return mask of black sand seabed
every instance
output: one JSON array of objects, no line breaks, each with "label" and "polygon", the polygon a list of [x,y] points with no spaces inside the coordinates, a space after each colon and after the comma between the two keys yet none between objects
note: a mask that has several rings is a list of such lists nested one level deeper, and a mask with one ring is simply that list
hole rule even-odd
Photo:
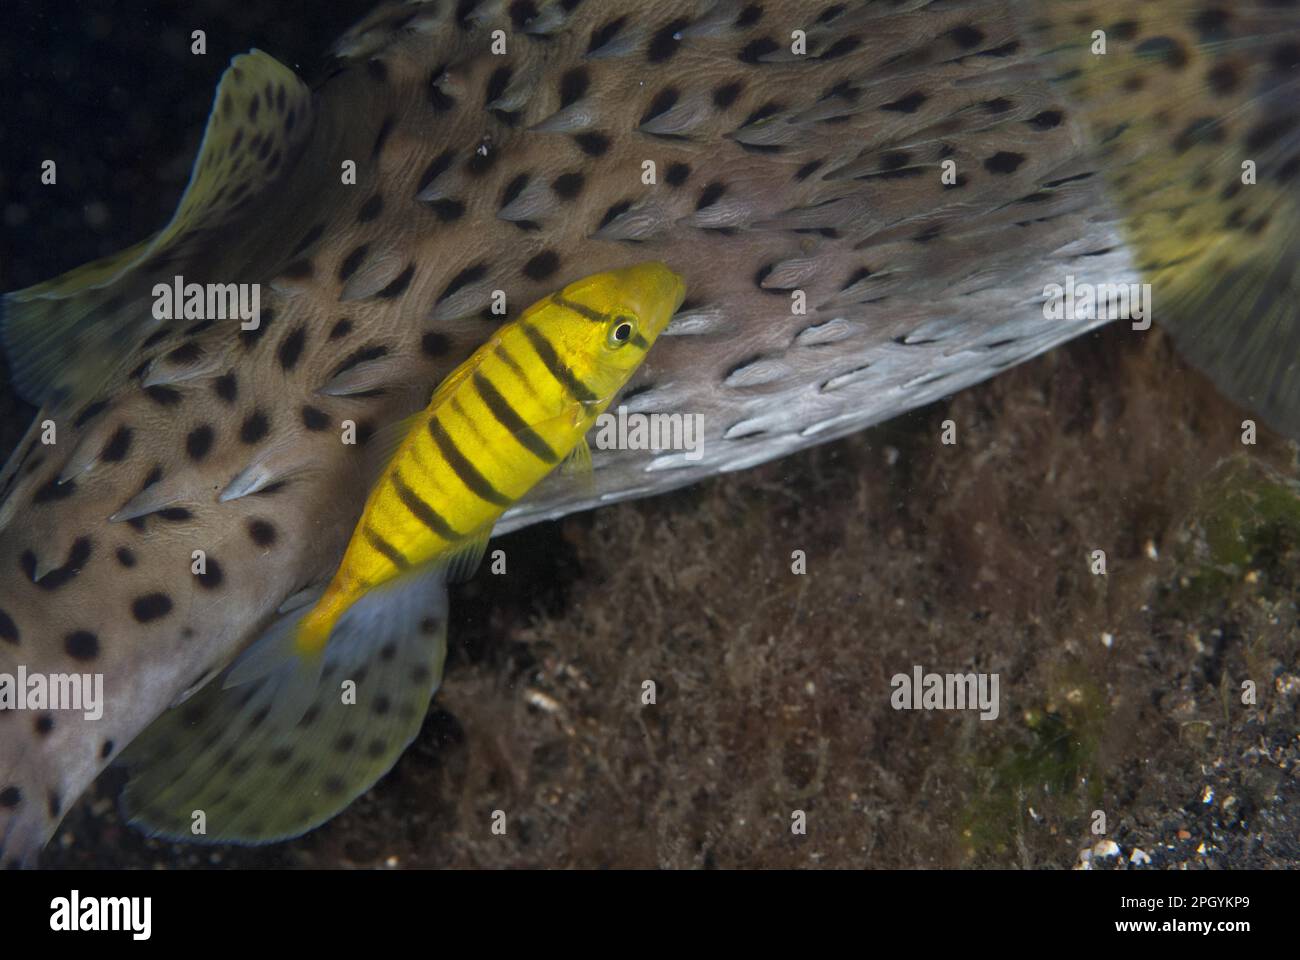
[{"label": "black sand seabed", "polygon": [[[1256,447],[1240,444],[1242,412],[1180,362],[1162,335],[1113,326],[980,386],[844,441],[671,495],[534,527],[503,539],[510,575],[478,577],[455,593],[447,678],[417,742],[387,778],[333,822],[296,842],[254,849],[183,846],[149,841],[119,823],[111,773],[70,812],[43,859],[50,866],[694,866],[1226,868],[1300,865],[1300,677],[1295,591],[1300,562],[1296,448],[1264,430]],[[16,289],[138,240],[165,221],[185,180],[214,84],[229,56],[255,45],[304,70],[368,2],[243,4],[212,0],[185,10],[134,3],[135,16],[64,13],[39,2],[11,3],[0,39],[0,289]],[[891,709],[889,678],[918,664],[931,671],[997,671],[1003,692],[1001,718]],[[32,412],[0,387],[0,457],[9,454]],[[39,185],[39,162],[59,160],[59,188]],[[207,59],[189,56],[189,31],[208,31]],[[1093,576],[1087,558],[1105,549],[1109,574]],[[939,443],[943,420],[958,424],[958,445]],[[790,573],[794,549],[807,551],[808,575]],[[792,811],[806,811],[808,835],[791,835]],[[1258,704],[1240,703],[1244,679],[1256,681]],[[643,681],[657,683],[657,705],[641,706]],[[496,809],[509,817],[504,838],[489,830]],[[1091,833],[1096,809],[1107,815],[1105,836]]]}]

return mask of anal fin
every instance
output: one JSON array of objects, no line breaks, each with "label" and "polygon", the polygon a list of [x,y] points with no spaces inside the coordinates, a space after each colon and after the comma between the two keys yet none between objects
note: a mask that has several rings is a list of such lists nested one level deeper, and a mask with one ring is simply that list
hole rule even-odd
[{"label": "anal fin", "polygon": [[[446,648],[447,597],[442,569],[426,568],[368,593],[343,615],[330,638],[305,713],[276,709],[284,673],[277,671],[229,688],[219,676],[182,705],[163,714],[122,755],[132,775],[121,797],[128,822],[152,834],[198,842],[267,843],[296,836],[331,819],[385,774],[418,733],[431,698],[440,683]],[[301,610],[272,627],[274,632],[301,616]],[[194,832],[201,819],[204,833]]]}]

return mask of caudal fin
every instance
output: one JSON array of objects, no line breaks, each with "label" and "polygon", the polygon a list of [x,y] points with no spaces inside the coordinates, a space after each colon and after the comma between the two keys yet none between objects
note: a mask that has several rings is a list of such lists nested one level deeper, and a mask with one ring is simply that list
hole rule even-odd
[{"label": "caudal fin", "polygon": [[1152,313],[1191,361],[1206,371],[1224,392],[1296,438],[1300,432],[1300,184],[1300,6],[1263,0],[1207,4],[1176,2],[1134,4],[1129,0],[1106,0],[1086,5],[1024,1],[1021,11],[1076,119],[1090,130],[1144,278],[1152,284]]}]

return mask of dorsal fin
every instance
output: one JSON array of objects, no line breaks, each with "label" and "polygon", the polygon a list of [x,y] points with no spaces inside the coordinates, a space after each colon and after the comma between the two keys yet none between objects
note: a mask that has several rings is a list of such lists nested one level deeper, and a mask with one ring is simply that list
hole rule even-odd
[{"label": "dorsal fin", "polygon": [[170,222],[152,237],[117,254],[88,263],[51,280],[7,295],[0,301],[0,341],[9,362],[15,388],[27,400],[40,406],[66,397],[82,398],[96,393],[106,379],[160,322],[139,302],[147,296],[148,288],[128,281],[128,274],[150,261],[182,261],[193,238],[230,222],[293,162],[313,123],[311,93],[292,71],[260,50],[234,57],[219,83],[205,133],[186,189]]}]

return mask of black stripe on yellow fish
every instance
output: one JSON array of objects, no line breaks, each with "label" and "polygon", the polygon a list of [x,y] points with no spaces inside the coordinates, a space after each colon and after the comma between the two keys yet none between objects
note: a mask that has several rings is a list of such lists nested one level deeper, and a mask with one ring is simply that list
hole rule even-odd
[{"label": "black stripe on yellow fish", "polygon": [[512,501],[495,488],[465,456],[435,413],[428,421],[428,430],[442,456],[467,489],[484,501],[503,507],[509,506]]},{"label": "black stripe on yellow fish", "polygon": [[456,531],[445,519],[406,484],[398,470],[394,469],[390,475],[390,480],[400,500],[413,515],[436,535],[449,542],[454,542],[462,538],[463,534]]},{"label": "black stripe on yellow fish", "polygon": [[408,558],[367,523],[363,528],[363,532],[366,542],[396,567],[401,570],[407,569],[410,565]]},{"label": "black stripe on yellow fish", "polygon": [[554,347],[545,335],[526,322],[522,322],[521,328],[536,353],[551,374],[574,398],[583,403],[594,403],[601,399],[586,386],[560,358]]},{"label": "black stripe on yellow fish", "polygon": [[481,371],[476,371],[473,375],[473,383],[480,397],[496,419],[527,449],[544,462],[554,464],[559,461],[559,457],[536,431],[530,427]]}]

